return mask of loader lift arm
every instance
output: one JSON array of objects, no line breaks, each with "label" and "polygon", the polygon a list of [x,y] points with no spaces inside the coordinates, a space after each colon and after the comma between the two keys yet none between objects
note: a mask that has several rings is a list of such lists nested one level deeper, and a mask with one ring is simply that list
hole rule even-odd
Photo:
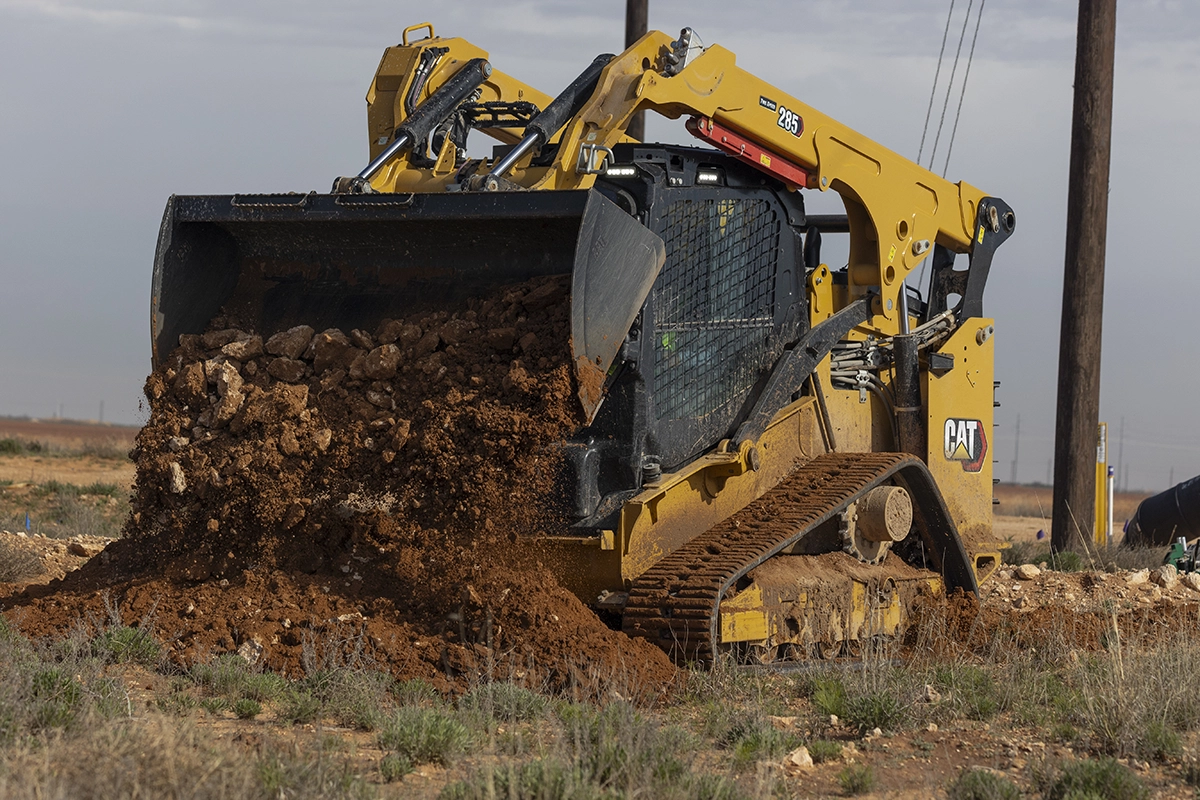
[{"label": "loader lift arm", "polygon": [[[875,142],[737,66],[733,52],[714,44],[689,61],[691,32],[687,28],[676,42],[658,30],[648,34],[607,65],[591,98],[562,131],[552,168],[521,173],[531,160],[519,161],[511,179],[531,189],[587,189],[596,181],[594,157],[622,140],[625,127],[636,112],[649,109],[669,118],[691,117],[688,130],[712,145],[738,156],[794,188],[837,191],[846,206],[850,238],[848,268],[851,301],[873,293],[870,326],[885,334],[900,332],[900,291],[906,277],[937,247],[947,254],[972,253],[989,238],[1006,239],[1016,224],[1011,209],[964,182],[952,183]],[[999,241],[985,248],[990,253]]]}]

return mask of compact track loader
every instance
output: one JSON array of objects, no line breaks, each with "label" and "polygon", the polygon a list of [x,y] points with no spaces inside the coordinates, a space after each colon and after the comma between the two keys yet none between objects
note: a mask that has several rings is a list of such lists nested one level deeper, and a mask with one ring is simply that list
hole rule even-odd
[{"label": "compact track loader", "polygon": [[[162,224],[154,272],[151,331],[156,361],[219,313],[234,313],[267,334],[297,324],[368,328],[382,318],[452,304],[499,285],[552,274],[571,274],[571,347],[585,427],[563,445],[570,524],[542,545],[564,584],[635,636],[646,637],[681,658],[706,661],[726,652],[755,663],[853,652],[864,640],[902,630],[910,603],[920,592],[973,591],[1000,561],[992,536],[993,321],[984,316],[982,297],[994,252],[1016,228],[1011,207],[965,183],[950,183],[737,67],[733,54],[717,45],[702,48],[688,28],[677,38],[653,31],[622,53],[598,57],[559,96],[550,97],[491,68],[486,53],[462,39],[436,37],[427,23],[405,30],[403,43],[386,51],[367,95],[370,161],[357,175],[337,179],[330,194],[171,197]],[[643,110],[686,120],[695,146],[636,142],[623,133],[632,115]],[[824,236],[848,236],[848,263],[834,270],[821,260]],[[838,193],[845,214],[807,214],[807,192]],[[470,157],[466,139],[476,131],[499,141],[491,158]]]}]

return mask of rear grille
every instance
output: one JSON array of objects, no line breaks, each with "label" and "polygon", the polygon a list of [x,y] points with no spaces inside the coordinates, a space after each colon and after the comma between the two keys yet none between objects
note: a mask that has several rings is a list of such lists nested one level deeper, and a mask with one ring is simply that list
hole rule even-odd
[{"label": "rear grille", "polygon": [[667,259],[654,288],[655,328],[655,399],[658,419],[702,418],[741,405],[770,356],[769,333],[773,323],[775,276],[780,226],[775,210],[766,200],[716,199],[671,202],[661,219],[659,232],[666,245]]}]

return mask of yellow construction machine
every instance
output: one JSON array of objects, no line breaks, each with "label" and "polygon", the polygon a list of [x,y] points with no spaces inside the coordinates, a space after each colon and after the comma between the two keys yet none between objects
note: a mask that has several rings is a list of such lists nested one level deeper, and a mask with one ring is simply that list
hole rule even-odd
[{"label": "yellow construction machine", "polygon": [[[870,637],[893,635],[904,626],[909,602],[920,592],[975,591],[1000,559],[992,540],[993,325],[981,301],[994,252],[1016,228],[1011,207],[964,182],[950,183],[736,66],[734,54],[685,30],[677,38],[652,31],[621,54],[597,57],[559,96],[551,97],[491,68],[486,52],[423,24],[405,30],[402,44],[387,49],[367,94],[370,163],[326,194],[171,197],[156,256],[152,306],[154,358],[164,358],[183,333],[199,332],[221,309],[235,306],[267,333],[297,324],[366,328],[384,317],[451,305],[500,285],[543,275],[571,274],[571,347],[586,426],[563,445],[570,524],[544,545],[564,584],[635,636],[646,637],[682,658],[708,660],[727,652],[754,663],[851,652]],[[685,121],[698,146],[637,142],[624,135],[629,119],[642,110]],[[848,262],[836,270],[822,262],[822,237],[848,236]],[[806,214],[806,192],[839,194],[845,214]],[[498,140],[491,157],[470,156],[467,137],[476,130]]]}]

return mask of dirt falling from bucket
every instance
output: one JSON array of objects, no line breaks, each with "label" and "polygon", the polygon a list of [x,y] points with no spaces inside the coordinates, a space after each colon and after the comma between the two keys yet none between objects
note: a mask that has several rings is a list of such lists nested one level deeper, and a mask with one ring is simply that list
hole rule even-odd
[{"label": "dirt falling from bucket", "polygon": [[654,695],[672,682],[675,670],[661,651],[609,629],[538,561],[537,538],[562,531],[565,521],[554,489],[560,466],[555,447],[582,424],[570,361],[567,275],[516,284],[457,308],[384,321],[373,331],[314,330],[304,326],[267,334],[235,328],[238,318],[217,317],[203,335],[189,335],[146,381],[151,417],[137,438],[133,511],[122,538],[68,579],[0,600],[8,616],[32,636],[60,631],[85,618],[102,619],[114,603],[126,624],[150,618],[181,664],[247,647],[270,668],[298,676],[312,659],[359,651],[402,678],[421,677],[449,690],[490,675],[556,688],[611,683]]}]

